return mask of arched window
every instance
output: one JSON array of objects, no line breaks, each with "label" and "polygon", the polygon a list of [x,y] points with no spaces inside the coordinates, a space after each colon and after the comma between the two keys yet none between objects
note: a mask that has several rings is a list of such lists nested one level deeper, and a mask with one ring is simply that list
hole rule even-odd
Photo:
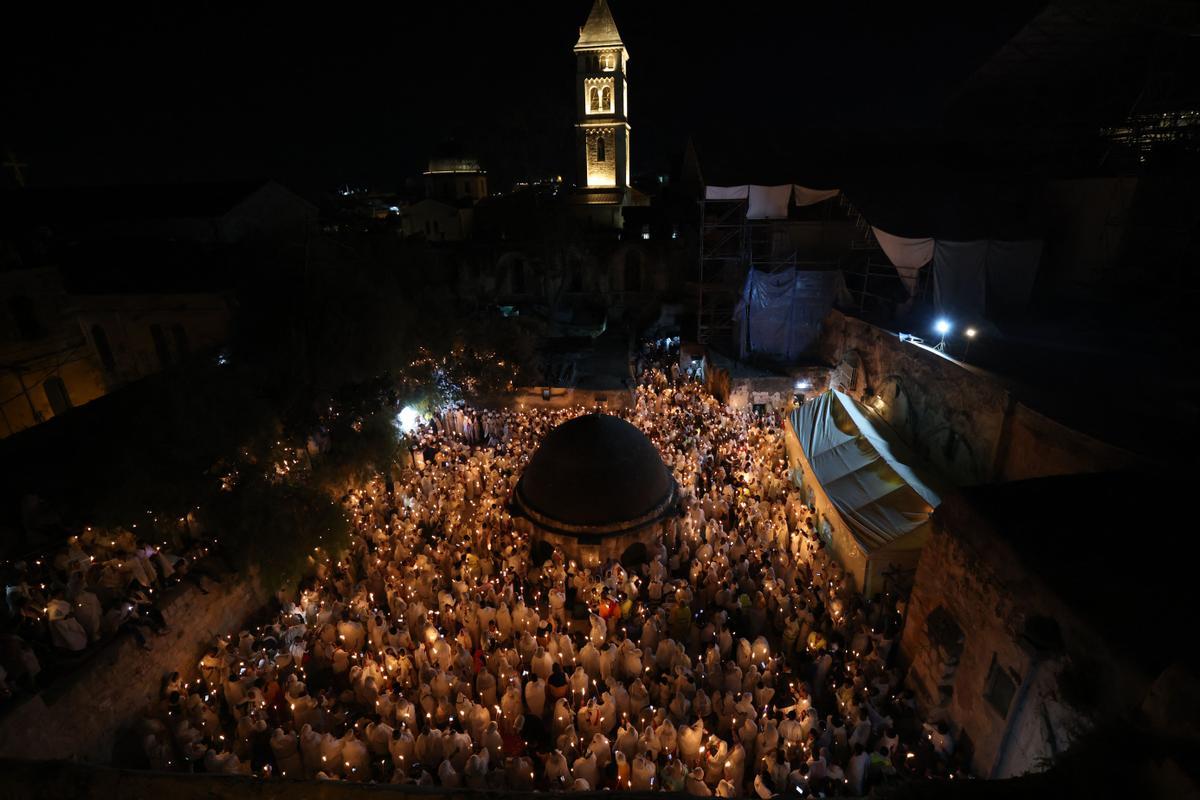
[{"label": "arched window", "polygon": [[92,339],[98,355],[105,370],[111,373],[116,371],[116,366],[114,357],[104,329],[99,323],[93,325],[91,331]]},{"label": "arched window", "polygon": [[589,107],[592,112],[596,112],[601,110],[600,101],[600,93],[598,87],[593,86],[590,90],[590,105]]},{"label": "arched window", "polygon": [[604,111],[612,111],[612,105],[611,88],[606,86],[602,89],[602,107]]},{"label": "arched window", "polygon": [[172,336],[174,340],[176,354],[181,360],[187,357],[190,352],[190,347],[186,330],[182,324],[174,324],[172,327]]},{"label": "arched window", "polygon": [[150,326],[150,331],[154,344],[160,367],[164,369],[170,366],[172,362],[172,358],[166,337],[161,325],[155,323]]},{"label": "arched window", "polygon": [[605,140],[603,136],[597,137],[597,154],[596,158],[597,162],[602,162],[606,161],[606,155]]},{"label": "arched window", "polygon": [[57,416],[70,409],[72,405],[64,382],[57,375],[44,380],[43,389],[53,412]]},{"label": "arched window", "polygon": [[641,254],[635,250],[628,250],[625,257],[624,278],[624,290],[628,292],[641,291],[642,285],[642,263]]}]

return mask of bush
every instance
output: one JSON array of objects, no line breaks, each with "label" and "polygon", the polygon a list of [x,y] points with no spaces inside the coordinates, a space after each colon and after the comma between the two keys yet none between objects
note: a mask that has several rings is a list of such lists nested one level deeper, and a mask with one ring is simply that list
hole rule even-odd
[{"label": "bush", "polygon": [[317,547],[334,554],[345,547],[349,539],[350,525],[346,512],[337,500],[309,482],[274,483],[255,473],[249,473],[229,492],[223,492],[211,505],[205,521],[240,571],[259,569],[264,586],[272,592],[307,573],[311,566],[309,558]]}]

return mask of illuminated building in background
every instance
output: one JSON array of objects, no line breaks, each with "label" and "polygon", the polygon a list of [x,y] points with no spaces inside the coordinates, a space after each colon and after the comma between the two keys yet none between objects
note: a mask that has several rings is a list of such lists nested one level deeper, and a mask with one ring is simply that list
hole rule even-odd
[{"label": "illuminated building in background", "polygon": [[[628,120],[628,90],[626,78],[627,53],[605,0],[596,0],[574,48],[577,61],[576,82],[577,112],[577,150],[583,187],[590,190],[616,190],[622,197],[629,185],[630,131]],[[606,202],[621,202],[619,198]]]},{"label": "illuminated building in background", "polygon": [[449,203],[468,199],[473,205],[488,196],[487,176],[476,158],[460,155],[435,155],[428,163],[428,169],[424,174],[426,197]]}]

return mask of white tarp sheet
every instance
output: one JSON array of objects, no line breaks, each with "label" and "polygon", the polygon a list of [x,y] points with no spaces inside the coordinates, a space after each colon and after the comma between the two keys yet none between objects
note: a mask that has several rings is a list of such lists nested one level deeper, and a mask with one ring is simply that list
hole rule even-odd
[{"label": "white tarp sheet", "polygon": [[921,238],[912,238],[897,236],[872,225],[872,230],[878,243],[894,267],[901,268],[919,268],[930,262],[934,254],[934,241],[931,237]]},{"label": "white tarp sheet", "polygon": [[792,185],[767,186],[751,185],[749,189],[749,205],[746,215],[746,219],[783,219],[788,217],[788,205],[792,192]]},{"label": "white tarp sheet", "polygon": [[812,189],[799,185],[793,185],[793,196],[794,202],[797,207],[802,207],[812,205],[837,196],[841,191],[837,189],[825,190],[818,190]]},{"label": "white tarp sheet", "polygon": [[893,235],[872,225],[872,230],[876,240],[896,270],[910,296],[915,295],[917,288],[919,270],[931,261],[934,255],[934,240],[930,238],[910,238]]},{"label": "white tarp sheet", "polygon": [[750,270],[734,315],[740,357],[745,358],[753,352],[792,362],[811,350],[819,336],[821,323],[832,307],[842,287],[842,275],[839,270],[807,271],[788,268],[772,274],[755,269]]},{"label": "white tarp sheet", "polygon": [[707,186],[705,197],[708,200],[743,200],[747,198],[749,194],[749,185],[740,185],[738,186]]},{"label": "white tarp sheet", "polygon": [[916,459],[895,434],[876,414],[843,393],[831,389],[793,411],[789,421],[819,485],[842,515],[860,546],[869,554],[894,542],[926,524],[942,497],[935,477],[918,465]]},{"label": "white tarp sheet", "polygon": [[771,186],[755,185],[711,186],[705,188],[705,199],[713,201],[749,200],[748,219],[781,219],[787,217],[788,205],[793,198],[796,206],[801,207],[815,204],[837,196],[841,191],[837,189],[825,190],[812,189],[799,185],[779,185]]}]

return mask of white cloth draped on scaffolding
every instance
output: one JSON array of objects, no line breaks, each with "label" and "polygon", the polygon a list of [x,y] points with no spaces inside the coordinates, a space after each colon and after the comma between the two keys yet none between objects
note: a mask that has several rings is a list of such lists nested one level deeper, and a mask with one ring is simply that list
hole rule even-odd
[{"label": "white cloth draped on scaffolding", "polygon": [[705,200],[715,200],[719,201],[732,200],[744,200],[748,197],[749,189],[749,185],[741,185],[737,186],[706,186]]},{"label": "white cloth draped on scaffolding", "polygon": [[792,185],[767,186],[751,185],[749,189],[749,204],[746,214],[746,219],[785,219],[788,215],[788,205],[792,192]]},{"label": "white cloth draped on scaffolding", "polygon": [[917,238],[897,236],[872,225],[872,232],[911,296],[916,292],[920,270],[929,263],[933,264],[934,300],[937,310],[961,320],[983,320],[986,312],[1019,311],[1027,305],[1034,285],[1042,248],[1041,240],[1004,241],[983,239],[966,241],[952,241],[930,237]]},{"label": "white cloth draped on scaffolding", "polygon": [[840,190],[817,190],[794,184],[769,186],[761,185],[706,186],[705,199],[712,201],[749,200],[746,219],[787,219],[789,202],[794,201],[796,206],[801,207],[812,205],[837,196]]},{"label": "white cloth draped on scaffolding", "polygon": [[745,358],[753,353],[788,361],[794,361],[812,349],[820,334],[821,323],[844,288],[840,270],[803,271],[791,267],[771,273],[751,268],[734,312],[735,333],[737,337],[740,357]]},{"label": "white cloth draped on scaffolding", "polygon": [[823,190],[812,189],[799,185],[793,185],[793,199],[796,206],[801,207],[813,205],[837,196],[841,191],[837,189]]},{"label": "white cloth draped on scaffolding", "polygon": [[900,237],[872,225],[872,231],[876,240],[895,269],[911,297],[916,293],[919,271],[932,260],[934,253],[934,241],[931,237],[919,238]]},{"label": "white cloth draped on scaffolding", "polygon": [[997,240],[951,241],[937,240],[933,255],[934,303],[939,311],[965,322],[981,320],[989,313],[1021,310],[1027,305],[1034,285],[1042,248],[1041,240],[1001,241]]}]

